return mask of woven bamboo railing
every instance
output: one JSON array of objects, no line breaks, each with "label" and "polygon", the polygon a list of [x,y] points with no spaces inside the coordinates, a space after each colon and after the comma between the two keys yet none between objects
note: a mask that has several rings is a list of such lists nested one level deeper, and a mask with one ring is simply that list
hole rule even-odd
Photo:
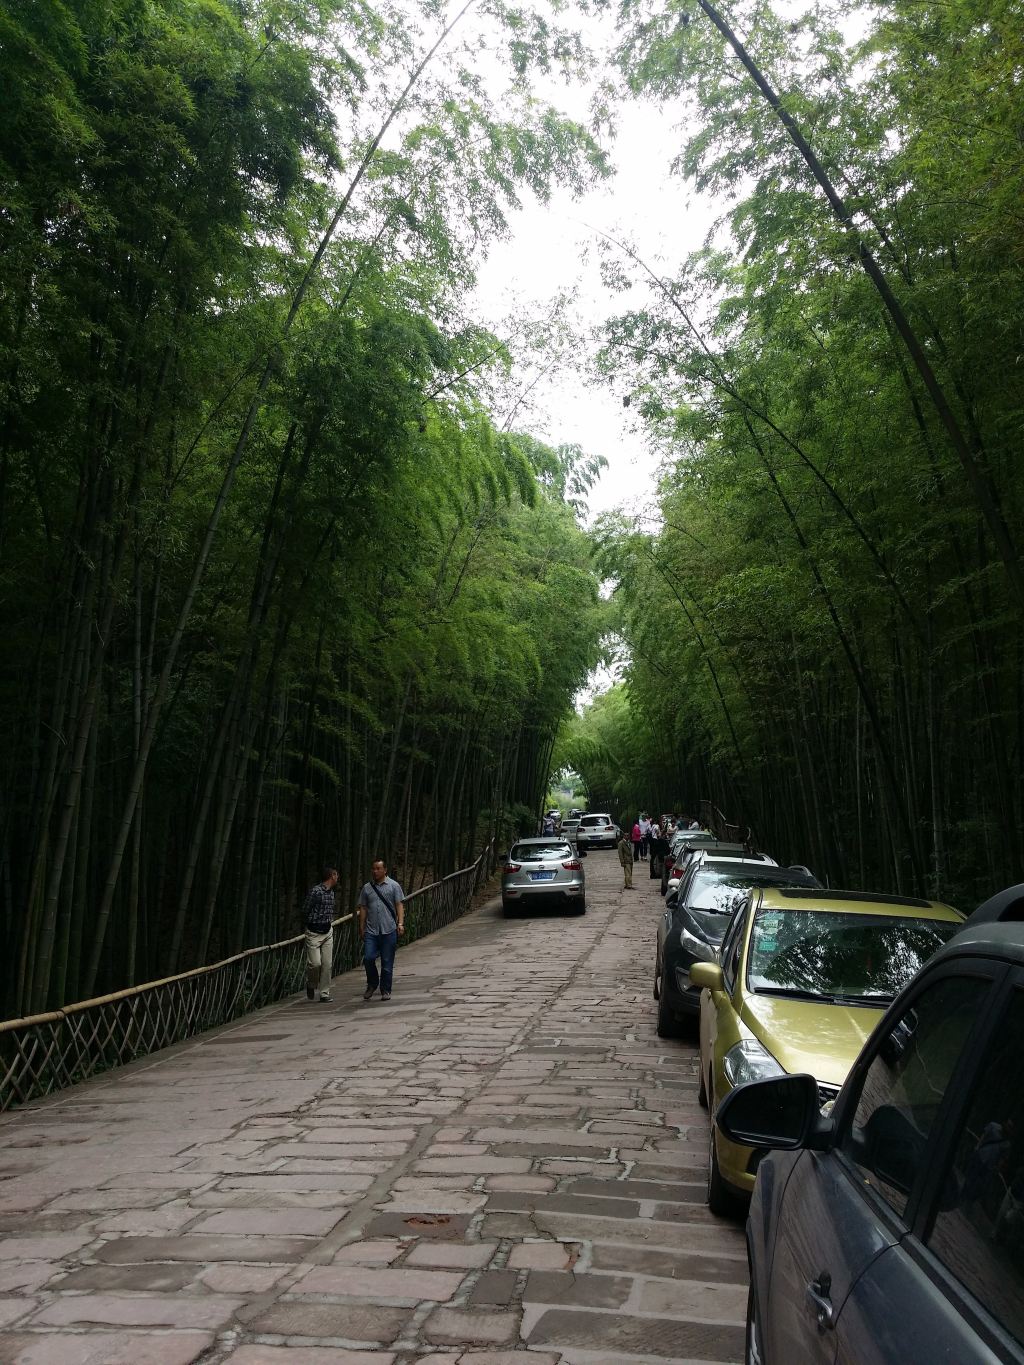
[{"label": "woven bamboo railing", "polygon": [[[304,934],[249,950],[200,968],[37,1015],[0,1022],[0,1111],[64,1089],[94,1075],[194,1036],[300,991],[305,985]],[[417,940],[456,920],[468,910],[476,890],[490,876],[495,862],[493,840],[476,862],[408,895],[405,943]],[[356,966],[362,957],[354,913],[334,920],[334,975]]]}]

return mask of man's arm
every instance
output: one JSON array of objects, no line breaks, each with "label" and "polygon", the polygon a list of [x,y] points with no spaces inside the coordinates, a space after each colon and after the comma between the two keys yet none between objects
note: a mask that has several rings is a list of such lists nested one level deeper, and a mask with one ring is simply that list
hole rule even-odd
[{"label": "man's arm", "polygon": [[360,938],[365,938],[367,910],[365,904],[361,896],[357,908],[359,931]]},{"label": "man's arm", "polygon": [[395,907],[396,911],[397,931],[400,935],[404,933],[404,921],[405,909],[403,900],[398,900]]}]

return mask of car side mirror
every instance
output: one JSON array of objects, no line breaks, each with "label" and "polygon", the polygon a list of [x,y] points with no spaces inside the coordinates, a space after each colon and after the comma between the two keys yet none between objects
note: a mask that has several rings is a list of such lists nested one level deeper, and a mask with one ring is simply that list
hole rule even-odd
[{"label": "car side mirror", "polygon": [[690,981],[693,986],[718,991],[724,990],[724,975],[720,964],[708,962],[697,962],[692,965],[689,973]]},{"label": "car side mirror", "polygon": [[833,1120],[821,1115],[819,1094],[815,1078],[807,1073],[772,1078],[741,1085],[727,1095],[716,1111],[715,1124],[728,1140],[761,1149],[793,1150],[807,1147],[818,1150],[828,1146],[833,1130]]}]

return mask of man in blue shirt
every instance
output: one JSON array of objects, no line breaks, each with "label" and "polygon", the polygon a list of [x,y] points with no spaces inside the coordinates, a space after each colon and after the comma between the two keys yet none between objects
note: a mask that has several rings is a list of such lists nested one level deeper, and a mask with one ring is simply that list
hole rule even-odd
[{"label": "man in blue shirt", "polygon": [[[387,875],[385,862],[380,858],[372,864],[372,880],[365,884],[360,893],[358,907],[359,927],[364,947],[363,958],[367,981],[363,999],[370,1000],[380,986],[382,1002],[391,999],[394,960],[399,936],[404,934],[404,892],[399,883]],[[380,971],[378,976],[377,960],[378,956],[380,960]]]}]

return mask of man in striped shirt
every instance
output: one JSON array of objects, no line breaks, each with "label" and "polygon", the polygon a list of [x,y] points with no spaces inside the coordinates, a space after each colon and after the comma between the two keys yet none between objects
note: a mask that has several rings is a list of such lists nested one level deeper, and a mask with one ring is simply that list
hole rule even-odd
[{"label": "man in striped shirt", "polygon": [[333,960],[333,921],[335,917],[335,888],[339,876],[337,868],[328,866],[323,869],[321,881],[310,889],[303,904],[307,966],[307,1000],[314,1001],[319,983],[319,997],[322,1002],[329,1002]]}]

